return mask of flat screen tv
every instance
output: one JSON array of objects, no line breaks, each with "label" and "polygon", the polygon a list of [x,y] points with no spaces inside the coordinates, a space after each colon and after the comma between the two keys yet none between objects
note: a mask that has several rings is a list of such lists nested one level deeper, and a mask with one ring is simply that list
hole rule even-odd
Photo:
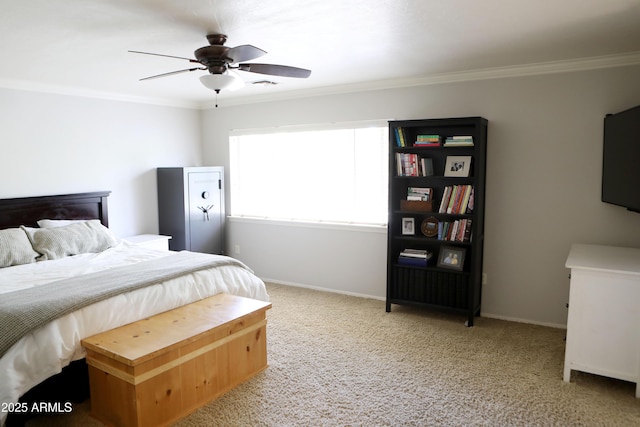
[{"label": "flat screen tv", "polygon": [[602,187],[601,201],[625,207],[631,211],[640,212],[640,106],[614,114],[607,115],[604,120]]}]

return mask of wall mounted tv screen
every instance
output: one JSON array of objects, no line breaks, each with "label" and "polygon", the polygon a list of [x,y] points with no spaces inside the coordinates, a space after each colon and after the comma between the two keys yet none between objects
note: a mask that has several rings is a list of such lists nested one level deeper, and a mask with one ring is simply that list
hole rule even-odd
[{"label": "wall mounted tv screen", "polygon": [[632,211],[640,212],[640,105],[619,113],[607,115],[604,120],[602,187],[602,201],[624,207]]}]

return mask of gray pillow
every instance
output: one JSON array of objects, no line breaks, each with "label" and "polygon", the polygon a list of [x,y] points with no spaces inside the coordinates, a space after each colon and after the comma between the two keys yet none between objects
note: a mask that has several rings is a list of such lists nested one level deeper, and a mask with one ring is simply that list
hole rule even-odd
[{"label": "gray pillow", "polygon": [[23,264],[33,263],[40,254],[35,252],[30,241],[25,231],[19,228],[0,230],[0,268]]},{"label": "gray pillow", "polygon": [[37,221],[37,225],[41,228],[51,228],[60,227],[76,223],[84,222],[88,220],[62,220],[46,219],[42,219]]},{"label": "gray pillow", "polygon": [[41,254],[37,261],[58,259],[70,256],[86,253],[98,253],[116,245],[118,241],[112,234],[110,230],[102,225],[99,220],[89,220],[60,227],[41,229],[36,229],[30,233],[31,241],[34,249]]}]

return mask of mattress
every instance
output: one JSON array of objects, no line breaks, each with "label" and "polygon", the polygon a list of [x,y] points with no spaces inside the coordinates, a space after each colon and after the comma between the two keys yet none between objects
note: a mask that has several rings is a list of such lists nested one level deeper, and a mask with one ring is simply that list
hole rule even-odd
[{"label": "mattress", "polygon": [[[72,361],[84,358],[85,352],[79,343],[82,339],[110,329],[220,293],[225,293],[268,301],[269,297],[263,282],[247,266],[225,265],[187,274],[183,276],[112,297],[65,315],[26,335],[8,350],[0,360],[0,402],[7,403],[17,402],[20,396],[39,383],[59,372]],[[162,251],[122,241],[115,246],[99,253],[90,253],[4,268],[0,269],[0,299],[4,293],[40,286],[54,286],[57,281],[121,266],[129,265],[171,255],[170,251]],[[4,423],[7,413],[0,413],[0,424]]]}]

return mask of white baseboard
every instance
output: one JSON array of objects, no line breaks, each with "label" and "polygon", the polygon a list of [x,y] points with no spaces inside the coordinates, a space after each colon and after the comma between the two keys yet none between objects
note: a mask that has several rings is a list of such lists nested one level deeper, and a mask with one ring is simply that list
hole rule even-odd
[{"label": "white baseboard", "polygon": [[265,282],[281,285],[303,288],[319,291],[335,293],[340,294],[357,297],[385,301],[385,298],[377,296],[370,295],[351,292],[328,288],[313,286],[294,282],[290,282],[273,279],[265,278],[260,278]]},{"label": "white baseboard", "polygon": [[514,322],[530,324],[548,327],[560,329],[566,329],[567,325],[551,323],[535,321],[529,319],[525,319],[512,317],[493,314],[489,313],[481,312],[481,317],[491,318],[496,319]]},{"label": "white baseboard", "polygon": [[[265,282],[281,285],[295,287],[304,288],[319,291],[328,292],[363,298],[373,299],[383,301],[385,301],[385,298],[370,295],[351,292],[303,284],[299,283],[267,278],[260,278]],[[536,325],[560,329],[566,329],[566,325],[534,321],[527,319],[498,315],[490,313],[481,312],[481,317],[491,318],[495,319]]]}]

